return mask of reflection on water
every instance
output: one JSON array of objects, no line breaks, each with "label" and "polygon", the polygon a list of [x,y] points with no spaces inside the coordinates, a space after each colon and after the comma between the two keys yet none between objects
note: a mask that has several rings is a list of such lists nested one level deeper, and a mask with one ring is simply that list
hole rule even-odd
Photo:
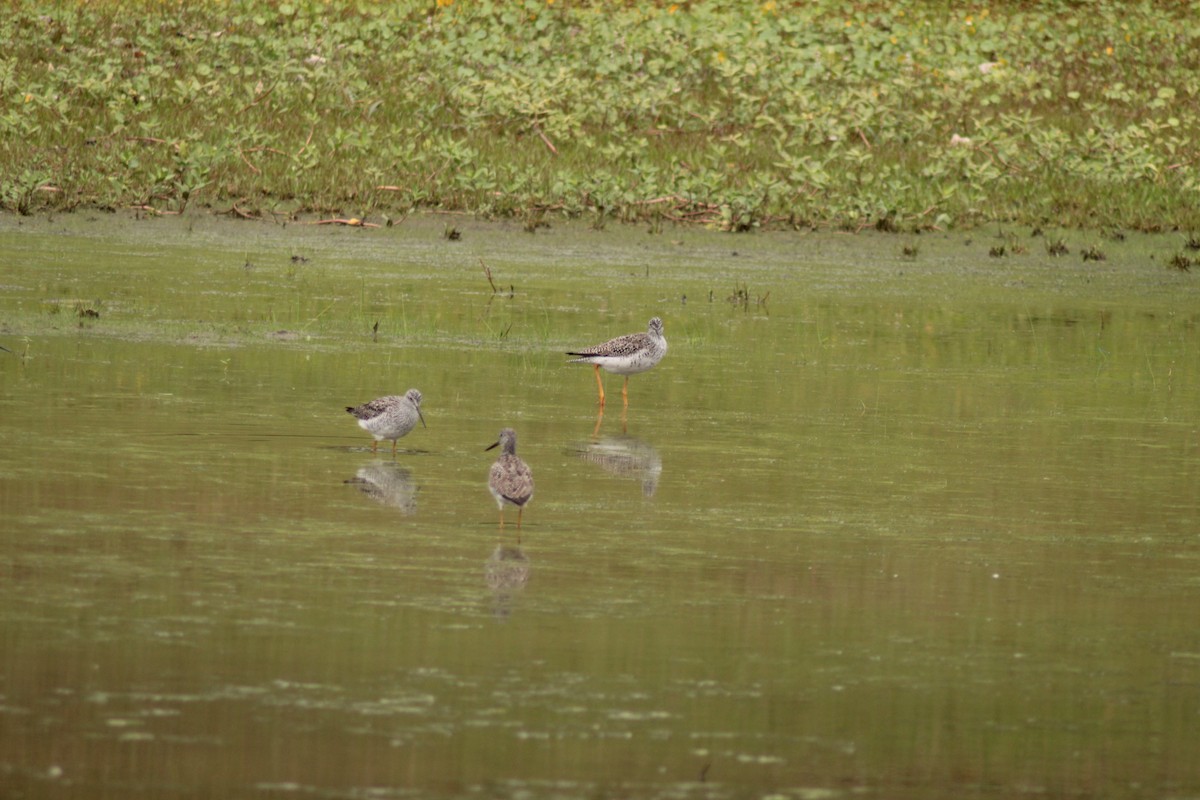
[{"label": "reflection on water", "polygon": [[348,479],[344,483],[353,485],[368,497],[383,505],[394,508],[407,516],[415,513],[418,488],[413,481],[409,470],[393,462],[373,461],[359,468],[354,478]]},{"label": "reflection on water", "polygon": [[498,618],[506,618],[511,615],[516,596],[522,591],[529,579],[532,565],[519,545],[498,544],[485,563],[485,576],[486,584],[493,594],[493,615]]},{"label": "reflection on water", "polygon": [[572,452],[584,461],[599,467],[611,475],[640,482],[643,496],[652,498],[657,490],[662,470],[661,456],[655,447],[640,439],[627,435],[601,437],[595,440],[576,444],[572,448]]}]

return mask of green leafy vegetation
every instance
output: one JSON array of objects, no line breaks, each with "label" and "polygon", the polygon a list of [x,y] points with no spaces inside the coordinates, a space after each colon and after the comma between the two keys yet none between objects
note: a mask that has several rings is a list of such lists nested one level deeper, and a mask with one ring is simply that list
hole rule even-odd
[{"label": "green leafy vegetation", "polygon": [[401,2],[75,3],[15,1],[0,18],[0,208],[22,214],[55,209],[141,207],[158,214],[197,206],[248,217],[312,214],[391,221],[415,210],[441,209],[514,219],[533,232],[557,217],[585,217],[600,229],[609,222],[700,223],[732,231],[784,226],[915,231],[989,222],[1131,230],[1200,229],[1200,3],[1053,2],[963,6],[945,3],[729,3]]}]

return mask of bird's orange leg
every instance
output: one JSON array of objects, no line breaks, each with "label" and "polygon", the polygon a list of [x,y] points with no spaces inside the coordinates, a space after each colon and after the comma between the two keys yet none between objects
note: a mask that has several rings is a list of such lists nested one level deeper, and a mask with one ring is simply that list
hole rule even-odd
[{"label": "bird's orange leg", "polygon": [[630,376],[626,375],[624,381],[622,392],[624,407],[627,408],[628,406],[628,387],[629,377]]},{"label": "bird's orange leg", "polygon": [[594,367],[594,372],[598,386],[599,398],[599,404],[602,408],[605,404],[605,395],[602,380],[600,374],[600,365],[596,364]]},{"label": "bird's orange leg", "polygon": [[373,439],[372,442],[372,452],[373,454],[377,452],[378,439]]},{"label": "bird's orange leg", "polygon": [[602,405],[598,410],[597,420],[593,431],[592,438],[596,439],[599,433],[604,414],[604,409]]},{"label": "bird's orange leg", "polygon": [[398,440],[393,440],[392,453],[393,457],[395,457],[397,452],[397,448]]},{"label": "bird's orange leg", "polygon": [[499,515],[500,519],[499,526],[502,531],[504,527],[504,516],[503,507],[499,511]]}]

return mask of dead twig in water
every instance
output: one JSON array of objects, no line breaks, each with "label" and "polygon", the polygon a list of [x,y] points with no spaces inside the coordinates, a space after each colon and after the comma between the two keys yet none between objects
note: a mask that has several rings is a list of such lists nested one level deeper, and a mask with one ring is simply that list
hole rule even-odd
[{"label": "dead twig in water", "polygon": [[304,333],[312,324],[316,322],[337,303],[337,300],[332,301],[316,315],[312,317],[300,328],[300,332]]},{"label": "dead twig in water", "polygon": [[351,218],[347,219],[337,218],[313,221],[307,224],[321,225],[332,224],[337,224],[354,227],[375,228],[380,228],[379,224],[366,222],[358,218]]},{"label": "dead twig in water", "polygon": [[143,211],[155,215],[177,215],[183,212],[178,211],[168,210],[161,210],[149,205],[135,205],[130,208],[136,211]]},{"label": "dead twig in water", "polygon": [[[750,303],[751,296],[748,290],[748,285],[744,284],[738,285],[735,281],[735,291],[725,299],[736,307],[748,310]],[[765,308],[771,292],[768,290],[765,295],[755,295],[754,300],[755,306],[761,308]],[[710,290],[710,303],[712,300],[712,294]]]},{"label": "dead twig in water", "polygon": [[480,263],[483,268],[486,277],[492,289],[493,294],[498,294],[499,291],[493,279],[492,274],[490,269],[482,259],[480,259]]},{"label": "dead twig in water", "polygon": [[234,201],[229,210],[222,212],[217,212],[229,215],[235,215],[243,219],[259,219],[260,216],[250,212],[244,211],[238,207],[237,203],[247,200],[243,197],[236,201]]}]

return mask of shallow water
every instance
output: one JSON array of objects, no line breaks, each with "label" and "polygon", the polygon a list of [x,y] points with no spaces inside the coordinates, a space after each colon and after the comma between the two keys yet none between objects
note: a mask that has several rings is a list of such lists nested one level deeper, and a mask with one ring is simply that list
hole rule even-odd
[{"label": "shallow water", "polygon": [[[1149,238],[1107,243],[1101,264],[1045,257],[1036,238],[1026,254],[989,259],[989,235],[921,237],[917,258],[901,257],[902,237],[553,228],[538,233],[456,220],[463,241],[447,241],[437,218],[377,230],[84,216],[0,222],[0,369],[0,787],[5,797],[827,797],[1196,796],[1200,779],[1200,281],[1164,266],[1178,242]],[[609,407],[598,417],[591,368],[566,364],[562,351],[642,328],[651,315],[663,316],[671,351],[657,369],[632,379],[624,413],[618,376],[608,376]],[[511,523],[502,533],[485,482],[497,430],[513,426],[537,484],[519,539]],[[343,406],[419,387],[427,425],[376,455]]]}]

